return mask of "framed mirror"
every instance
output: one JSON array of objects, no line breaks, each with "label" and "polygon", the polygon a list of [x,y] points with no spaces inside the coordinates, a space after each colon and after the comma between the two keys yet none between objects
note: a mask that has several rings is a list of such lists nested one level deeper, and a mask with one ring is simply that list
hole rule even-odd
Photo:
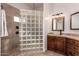
[{"label": "framed mirror", "polygon": [[71,13],[70,20],[70,29],[73,30],[79,30],[79,12],[77,12],[72,14]]},{"label": "framed mirror", "polygon": [[52,31],[61,31],[59,30],[64,31],[64,17],[55,17],[57,18],[53,18],[52,21]]}]

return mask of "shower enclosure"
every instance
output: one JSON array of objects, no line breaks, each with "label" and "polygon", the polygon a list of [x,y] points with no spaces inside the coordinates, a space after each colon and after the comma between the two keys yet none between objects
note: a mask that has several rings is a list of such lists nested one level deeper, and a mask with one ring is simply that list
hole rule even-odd
[{"label": "shower enclosure", "polygon": [[[45,51],[44,44],[45,46],[44,41],[44,32],[43,29],[44,31],[43,27],[44,29],[43,24],[43,10],[42,9],[44,9],[39,6],[41,9],[39,10],[34,9],[37,8],[35,7],[35,3],[32,3],[31,5],[33,8],[29,10],[28,8],[28,10],[24,9],[23,11],[23,9],[21,10],[9,5],[5,3],[1,5],[3,6],[5,11],[6,11],[6,18],[7,26],[8,36],[4,37],[1,38],[1,43],[0,41],[1,47],[0,46],[1,51],[0,51],[2,56],[11,55],[17,55],[21,52],[19,51],[43,51],[41,52]],[[40,5],[42,6],[44,4],[39,4]],[[29,6],[28,6],[29,8],[31,7]],[[29,4],[24,4],[27,5]],[[39,7],[37,6],[38,4],[37,4],[36,6]]]},{"label": "shower enclosure", "polygon": [[19,33],[20,39],[20,51],[44,51],[44,36],[43,38],[44,34],[43,31],[44,33],[43,28],[43,12],[42,11],[28,10],[21,10],[21,17],[19,25],[20,23],[20,30],[19,28],[20,35]]}]

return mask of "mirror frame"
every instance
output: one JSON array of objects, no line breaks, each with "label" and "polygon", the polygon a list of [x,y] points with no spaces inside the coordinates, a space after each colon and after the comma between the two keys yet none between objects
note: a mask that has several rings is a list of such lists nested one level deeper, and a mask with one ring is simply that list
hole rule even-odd
[{"label": "mirror frame", "polygon": [[[56,30],[58,29],[54,30],[53,27],[53,18],[52,21],[52,31],[64,31],[64,26],[65,24],[64,23],[65,17],[63,17],[63,29],[61,30]],[[57,25],[56,26],[57,28]]]},{"label": "mirror frame", "polygon": [[79,10],[78,12],[76,12],[70,15],[70,30],[79,30],[79,28],[73,28],[72,25],[72,16],[78,14],[79,14]]}]

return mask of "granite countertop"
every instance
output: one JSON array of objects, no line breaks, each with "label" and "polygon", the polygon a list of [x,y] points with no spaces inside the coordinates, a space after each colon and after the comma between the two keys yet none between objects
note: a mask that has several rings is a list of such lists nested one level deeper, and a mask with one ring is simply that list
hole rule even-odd
[{"label": "granite countertop", "polygon": [[63,37],[72,39],[79,40],[79,35],[64,35],[66,34],[60,35],[53,34],[49,34],[47,35],[52,36]]}]

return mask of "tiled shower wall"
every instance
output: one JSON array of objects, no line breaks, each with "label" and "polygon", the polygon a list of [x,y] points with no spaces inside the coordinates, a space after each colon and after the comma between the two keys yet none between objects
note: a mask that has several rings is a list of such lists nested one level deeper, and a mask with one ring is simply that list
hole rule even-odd
[{"label": "tiled shower wall", "polygon": [[17,16],[19,16],[20,11],[18,9],[7,4],[2,4],[3,6],[4,11],[5,9],[6,15],[7,26],[8,30],[7,28],[8,32],[8,36],[6,37],[2,37],[1,40],[1,55],[10,55],[10,52],[14,49],[16,49],[17,42],[15,41],[18,40],[16,34],[16,24],[14,22],[14,18],[12,17]]},{"label": "tiled shower wall", "polygon": [[[1,54],[1,36],[0,38],[0,56]],[[0,11],[1,9],[1,2],[0,4]],[[1,13],[0,15],[0,21],[1,19]]]}]

